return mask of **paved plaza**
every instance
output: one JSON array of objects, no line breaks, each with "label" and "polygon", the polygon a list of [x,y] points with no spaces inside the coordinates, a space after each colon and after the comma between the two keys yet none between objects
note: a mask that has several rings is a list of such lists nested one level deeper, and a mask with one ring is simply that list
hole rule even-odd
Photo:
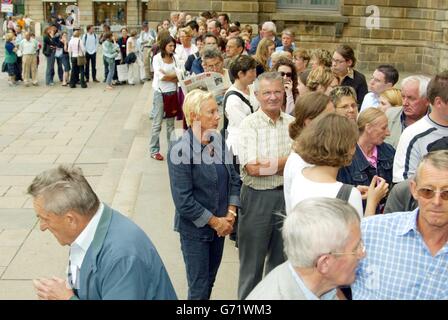
[{"label": "paved plaza", "polygon": [[[187,285],[184,264],[180,250],[179,236],[173,229],[174,206],[171,197],[166,161],[160,162],[150,159],[148,151],[148,141],[151,123],[148,116],[151,107],[152,91],[150,82],[134,86],[118,86],[114,91],[106,91],[104,83],[89,83],[88,89],[62,87],[56,78],[54,87],[44,86],[45,63],[41,54],[38,87],[26,87],[22,84],[16,87],[8,87],[6,73],[0,74],[0,299],[36,299],[31,280],[41,277],[64,276],[68,259],[68,247],[61,247],[50,232],[41,232],[34,212],[31,198],[26,195],[26,189],[36,175],[42,171],[56,166],[61,163],[68,163],[80,166],[102,201],[130,217],[149,235],[161,255],[179,298],[187,299]],[[226,239],[225,252],[211,299],[237,299],[238,255],[233,242]],[[165,156],[167,148],[164,127],[161,136],[161,150]],[[99,56],[98,73],[101,80],[103,72]],[[5,44],[0,40],[2,51]]]}]

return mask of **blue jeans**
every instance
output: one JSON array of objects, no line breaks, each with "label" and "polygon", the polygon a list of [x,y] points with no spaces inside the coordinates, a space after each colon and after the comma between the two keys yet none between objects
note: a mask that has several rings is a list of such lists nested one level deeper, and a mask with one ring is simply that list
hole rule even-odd
[{"label": "blue jeans", "polygon": [[206,300],[210,299],[211,293],[222,258],[224,246],[224,241],[225,237],[218,237],[216,232],[212,241],[203,241],[192,239],[181,234],[180,236],[181,248],[186,268],[188,287],[188,300]]},{"label": "blue jeans", "polygon": [[54,82],[53,80],[54,72],[55,54],[55,53],[56,52],[52,51],[51,55],[47,57],[47,63],[46,70],[45,81],[46,85],[50,85],[49,84]]},{"label": "blue jeans", "polygon": [[[162,95],[159,91],[155,90],[153,97],[153,111],[154,117],[152,121],[152,128],[150,142],[149,146],[151,155],[158,153],[160,150],[160,140],[159,138],[164,114],[163,103],[163,99]],[[171,143],[170,138],[174,130],[174,122],[175,118],[166,118],[167,132],[167,139],[169,146]]]},{"label": "blue jeans", "polygon": [[113,83],[112,82],[115,72],[115,59],[113,58],[107,58],[106,56],[105,60],[107,60],[109,68],[109,71],[107,75],[106,82],[109,86]]},{"label": "blue jeans", "polygon": [[109,71],[109,63],[106,57],[103,56],[104,73],[104,80],[106,81]]}]

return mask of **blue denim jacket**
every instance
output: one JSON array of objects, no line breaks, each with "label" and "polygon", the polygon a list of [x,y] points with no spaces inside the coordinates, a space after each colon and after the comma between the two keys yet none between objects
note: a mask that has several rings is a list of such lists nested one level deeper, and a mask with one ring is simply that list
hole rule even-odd
[{"label": "blue denim jacket", "polygon": [[368,162],[359,146],[356,144],[356,151],[350,166],[344,167],[339,170],[337,180],[344,183],[356,186],[361,185],[369,186],[374,175],[377,175],[385,179],[390,186],[392,185],[392,173],[395,150],[390,144],[384,143],[377,146],[378,152],[377,168],[376,169]]},{"label": "blue denim jacket", "polygon": [[240,206],[240,179],[233,166],[231,155],[225,146],[219,133],[215,135],[210,145],[214,147],[214,153],[211,157],[209,151],[194,136],[190,127],[179,140],[169,148],[168,163],[171,191],[175,207],[175,215],[174,230],[185,236],[202,241],[213,241],[214,230],[207,224],[212,215],[218,216],[217,212],[219,207],[218,180],[214,162],[224,158],[225,166],[229,174],[228,195],[228,205]]}]

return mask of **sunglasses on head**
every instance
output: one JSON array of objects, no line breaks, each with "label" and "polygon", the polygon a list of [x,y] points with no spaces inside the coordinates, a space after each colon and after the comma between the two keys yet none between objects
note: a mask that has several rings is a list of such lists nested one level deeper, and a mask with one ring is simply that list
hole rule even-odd
[{"label": "sunglasses on head", "polygon": [[280,73],[282,77],[286,76],[290,78],[292,77],[292,72],[280,72]]},{"label": "sunglasses on head", "polygon": [[423,188],[418,190],[417,191],[418,195],[426,199],[431,199],[436,195],[434,194],[439,193],[442,200],[448,200],[448,190],[436,191],[427,188]]}]

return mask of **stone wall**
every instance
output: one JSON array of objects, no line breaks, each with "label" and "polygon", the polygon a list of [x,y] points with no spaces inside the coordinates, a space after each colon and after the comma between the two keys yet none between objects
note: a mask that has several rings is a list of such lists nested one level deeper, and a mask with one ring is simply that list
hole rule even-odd
[{"label": "stone wall", "polygon": [[[433,73],[448,68],[448,0],[341,0],[341,10],[336,12],[298,10],[285,10],[277,9],[276,0],[151,0],[148,4],[148,17],[152,26],[169,17],[170,11],[183,11],[196,15],[205,10],[213,10],[219,12],[227,12],[232,20],[237,20],[242,23],[257,24],[262,21],[273,20],[280,31],[286,27],[292,28],[297,34],[296,40],[298,45],[305,48],[325,48],[332,51],[338,43],[348,43],[354,48],[359,61],[358,69],[373,70],[378,64],[388,62],[394,64],[402,71],[411,72]],[[141,21],[141,8],[137,8],[138,0],[128,0],[127,13],[128,25],[138,25]],[[43,20],[42,2],[37,0],[26,0],[25,10],[36,20]],[[93,21],[91,0],[78,0],[81,11],[81,24],[87,24]],[[365,9],[370,5],[375,5],[379,10],[379,29],[369,29],[366,25],[371,19]]]}]

